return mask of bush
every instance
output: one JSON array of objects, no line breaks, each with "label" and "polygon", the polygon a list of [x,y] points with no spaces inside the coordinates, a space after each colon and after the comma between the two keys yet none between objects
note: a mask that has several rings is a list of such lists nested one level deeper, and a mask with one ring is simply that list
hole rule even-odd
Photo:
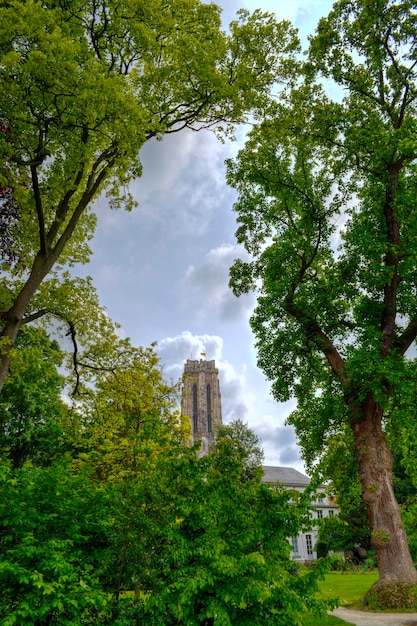
[{"label": "bush", "polygon": [[379,610],[387,608],[392,609],[396,609],[417,610],[417,586],[411,586],[404,583],[396,583],[381,586],[375,585],[367,592],[364,600],[366,605],[373,610]]},{"label": "bush", "polygon": [[329,555],[328,560],[330,564],[332,572],[333,571],[347,571],[350,567],[350,562],[345,558],[340,555],[335,553],[336,554]]},{"label": "bush", "polygon": [[326,542],[324,541],[318,541],[316,545],[317,558],[324,558],[328,556],[328,547]]},{"label": "bush", "polygon": [[361,571],[370,571],[376,568],[377,568],[377,564],[375,556],[373,552],[374,551],[369,551],[366,558],[363,562],[360,567]]}]

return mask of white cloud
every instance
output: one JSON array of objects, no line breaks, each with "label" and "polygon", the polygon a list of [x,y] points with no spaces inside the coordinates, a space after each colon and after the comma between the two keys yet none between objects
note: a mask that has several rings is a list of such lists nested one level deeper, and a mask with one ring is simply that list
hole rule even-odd
[{"label": "white cloud", "polygon": [[183,371],[184,364],[187,359],[201,359],[201,353],[206,353],[206,359],[209,360],[215,359],[217,361],[221,358],[223,347],[223,339],[217,336],[205,334],[201,335],[193,335],[190,331],[186,330],[173,337],[168,337],[159,342],[158,349],[158,353],[167,370],[173,373],[178,370],[178,379]]},{"label": "white cloud", "polygon": [[297,445],[295,432],[293,426],[285,425],[276,426],[272,417],[269,420],[265,421],[254,427],[254,431],[263,443],[265,454],[265,464],[275,464],[285,466],[292,466],[304,472],[300,457],[300,450]]},{"label": "white cloud", "polygon": [[224,161],[230,154],[230,146],[220,143],[210,131],[182,131],[181,133],[166,136],[161,142],[151,141],[144,146],[141,155],[143,163],[143,176],[131,184],[131,192],[138,201],[141,220],[172,235],[183,234],[195,237],[203,233],[209,228],[222,197],[231,193],[224,185],[225,173]]},{"label": "white cloud", "polygon": [[248,317],[253,307],[254,299],[252,295],[235,298],[229,286],[229,270],[235,259],[247,256],[240,245],[223,244],[210,250],[203,258],[199,264],[189,265],[181,282],[181,295],[184,308],[192,308],[195,315],[202,319],[215,315],[224,320],[235,320]]},{"label": "white cloud", "polygon": [[194,335],[189,331],[183,331],[180,335],[163,339],[158,346],[158,353],[165,367],[165,371],[170,377],[179,379],[183,372],[185,361],[189,359],[197,360],[203,358],[202,353],[205,353],[205,360],[215,360],[219,373],[223,418],[225,423],[237,418],[245,420],[250,408],[254,403],[254,398],[247,377],[248,370],[244,363],[238,371],[223,355],[223,339],[215,335]]}]

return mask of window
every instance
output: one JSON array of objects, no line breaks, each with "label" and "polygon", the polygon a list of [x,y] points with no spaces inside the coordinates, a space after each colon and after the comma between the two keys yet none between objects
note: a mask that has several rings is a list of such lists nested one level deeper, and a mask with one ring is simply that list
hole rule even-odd
[{"label": "window", "polygon": [[312,536],[309,534],[306,535],[306,540],[307,554],[309,555],[313,555],[312,540]]},{"label": "window", "polygon": [[194,432],[197,431],[198,425],[198,414],[197,393],[197,386],[198,385],[194,384],[192,389],[193,403],[193,428]]},{"label": "window", "polygon": [[210,384],[207,384],[206,392],[207,404],[207,426],[208,432],[212,432],[212,421],[211,400],[211,393]]},{"label": "window", "polygon": [[298,542],[298,537],[292,537],[291,540],[292,547],[294,554],[298,554],[299,553]]},{"label": "window", "polygon": [[317,519],[322,519],[323,517],[323,511],[319,509],[317,511]]},{"label": "window", "polygon": [[328,514],[329,516],[333,516],[334,514],[334,510],[330,509],[329,508]]}]

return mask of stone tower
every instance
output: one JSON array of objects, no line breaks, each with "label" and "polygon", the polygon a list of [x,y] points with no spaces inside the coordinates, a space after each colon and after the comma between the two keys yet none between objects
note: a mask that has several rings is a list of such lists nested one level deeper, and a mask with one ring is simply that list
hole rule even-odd
[{"label": "stone tower", "polygon": [[193,443],[201,440],[201,455],[205,454],[214,440],[216,427],[222,423],[221,398],[218,371],[215,366],[215,361],[198,360],[187,360],[184,368],[183,385],[181,404],[181,413],[190,419]]}]

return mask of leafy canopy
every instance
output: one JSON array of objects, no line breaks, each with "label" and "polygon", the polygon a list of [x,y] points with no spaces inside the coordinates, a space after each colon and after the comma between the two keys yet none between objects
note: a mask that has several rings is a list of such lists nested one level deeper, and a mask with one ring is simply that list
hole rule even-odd
[{"label": "leafy canopy", "polygon": [[275,398],[284,401],[295,395],[299,408],[291,418],[299,432],[309,466],[319,459],[334,437],[344,431],[344,424],[360,419],[360,408],[369,396],[388,414],[408,385],[415,386],[414,369],[407,365],[417,330],[415,277],[417,273],[417,258],[413,251],[417,237],[417,223],[414,201],[417,185],[415,128],[417,123],[417,61],[415,8],[413,2],[351,2],[337,1],[328,18],[321,19],[315,36],[311,38],[308,61],[299,65],[299,74],[278,103],[272,103],[265,119],[250,132],[247,142],[235,160],[228,163],[228,181],[240,193],[235,207],[238,217],[237,237],[254,259],[248,263],[237,260],[231,270],[231,284],[236,295],[255,289],[260,294],[251,322],[256,338],[259,364],[272,381]]},{"label": "leafy canopy", "polygon": [[[220,7],[195,0],[101,0],[94,2],[79,0],[41,2],[16,0],[0,6],[0,153],[1,157],[0,186],[2,201],[1,226],[8,242],[3,252],[5,274],[0,291],[4,306],[3,350],[0,386],[4,383],[19,326],[48,312],[62,316],[66,300],[52,301],[46,297],[49,286],[60,280],[62,268],[87,261],[90,253],[88,242],[93,234],[99,207],[92,211],[92,203],[105,192],[112,207],[132,208],[136,203],[129,193],[129,182],[141,175],[140,150],[147,141],[185,129],[215,128],[222,137],[248,115],[261,112],[275,81],[286,77],[287,69],[281,62],[282,57],[292,57],[298,45],[294,32],[286,22],[277,23],[272,15],[242,10],[231,25],[229,34],[221,31]],[[67,297],[69,293],[62,289],[60,296]],[[43,298],[39,297],[44,280]]]}]

